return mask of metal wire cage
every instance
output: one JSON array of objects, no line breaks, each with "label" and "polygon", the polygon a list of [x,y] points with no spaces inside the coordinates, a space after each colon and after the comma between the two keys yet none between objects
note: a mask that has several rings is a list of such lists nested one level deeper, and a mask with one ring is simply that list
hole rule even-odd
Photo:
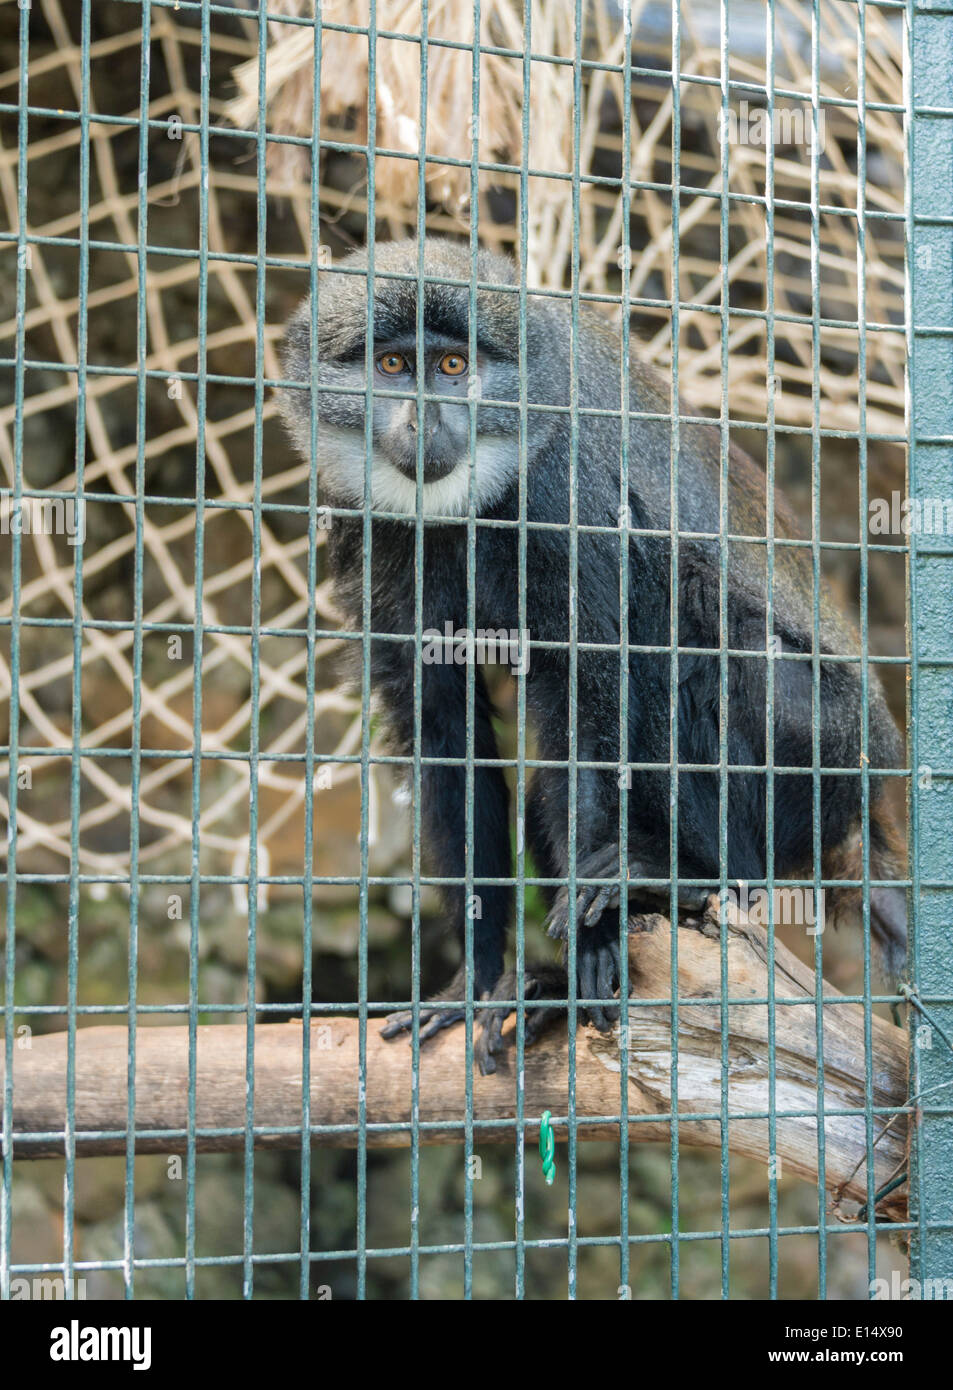
[{"label": "metal wire cage", "polygon": [[[510,1297],[882,1296],[905,1266],[885,1236],[900,1232],[922,1297],[941,1296],[953,1274],[949,1177],[953,1018],[949,932],[949,535],[911,525],[871,540],[871,502],[932,511],[952,492],[953,104],[950,11],[900,0],[659,6],[605,3],[309,4],[24,0],[0,6],[0,168],[4,392],[0,426],[5,817],[0,1297],[55,1276],[72,1295]],[[575,355],[581,304],[615,314],[621,355],[635,345],[720,433],[723,494],[731,440],[740,436],[808,522],[816,629],[822,585],[837,587],[857,612],[866,742],[868,672],[876,668],[907,731],[907,764],[888,771],[908,811],[909,983],[878,989],[870,955],[870,772],[863,754],[861,933],[849,948],[818,933],[802,944],[813,992],[790,999],[775,972],[776,921],[768,908],[766,994],[743,1002],[765,1015],[766,1105],[752,1110],[737,1098],[725,918],[717,996],[686,999],[679,983],[679,932],[671,932],[671,991],[629,1005],[664,1020],[667,1107],[640,1110],[627,1028],[615,1037],[615,1109],[593,1114],[578,1076],[582,1010],[569,989],[565,1103],[553,1115],[561,1186],[548,1189],[528,1156],[540,1133],[523,1040],[528,1005],[518,998],[512,1110],[485,1114],[472,1049],[482,1001],[467,998],[459,1114],[423,1119],[427,1047],[413,1029],[406,1116],[369,1114],[368,1051],[386,1009],[422,1005],[432,879],[423,869],[420,748],[403,760],[378,746],[370,680],[371,625],[342,634],[326,574],[317,421],[308,463],[296,463],[275,419],[279,337],[290,309],[353,243],[367,246],[416,229],[452,234],[470,248],[470,323],[475,324],[478,246],[504,246],[516,257],[523,351],[528,293],[569,302]],[[108,1122],[85,1119],[84,1031],[121,1022],[121,1084]],[[204,1110],[199,1038],[224,1023],[240,1044],[241,1104],[223,1120]],[[788,1105],[776,1020],[794,1002],[812,1014],[814,1090],[808,1110]],[[824,1031],[847,1005],[859,1010],[861,1103],[832,1104]],[[678,1103],[689,1007],[714,1018],[719,1052],[706,1105]],[[267,1112],[269,1028],[300,1017],[298,1113]],[[517,982],[540,920],[539,878],[517,834],[513,872]],[[520,827],[535,755],[521,676],[508,699],[516,733],[504,759]],[[909,1017],[909,1085],[893,1095],[875,1066],[875,1033],[894,1005]],[[352,1108],[333,1117],[318,1099],[336,1019],[351,1028]],[[62,1119],[23,1123],[20,1097],[57,1033]],[[851,1210],[830,1188],[839,1123],[859,1126],[861,1198]],[[807,1123],[817,1159],[813,1191],[777,1163],[779,1124]],[[143,1120],[147,1057],[181,1087],[180,1124]],[[475,747],[466,753],[467,895],[473,895]],[[357,692],[341,689],[333,656],[347,642],[363,653]],[[727,891],[727,720],[720,741],[722,892]],[[478,514],[463,518],[471,629]],[[738,1163],[734,1140],[758,1122],[766,1159]],[[884,1174],[882,1157],[909,1124],[909,1158]],[[373,571],[370,491],[363,509],[365,594]],[[570,822],[579,761],[574,724],[569,731]],[[621,705],[626,708],[628,633],[619,640]],[[703,1124],[716,1155],[685,1154]],[[33,1173],[44,1166],[63,1179],[61,1201]],[[820,766],[815,755],[815,843],[820,844]],[[677,618],[666,650],[678,689]],[[727,510],[722,510],[722,590],[727,592]],[[409,776],[410,802],[391,795],[398,771]],[[579,541],[575,508],[566,531],[574,565]],[[670,416],[677,482],[680,406]],[[662,1139],[654,1167],[638,1137]],[[165,1054],[154,1023],[177,1030]],[[471,730],[476,675],[465,672]],[[826,891],[819,860],[806,891]],[[763,537],[769,574],[777,538]],[[575,681],[577,634],[566,639]]]}]

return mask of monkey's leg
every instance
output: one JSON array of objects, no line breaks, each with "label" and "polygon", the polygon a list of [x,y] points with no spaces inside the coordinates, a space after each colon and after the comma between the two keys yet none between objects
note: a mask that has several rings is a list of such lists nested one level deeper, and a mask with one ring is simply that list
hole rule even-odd
[{"label": "monkey's leg", "polygon": [[[468,919],[472,922],[474,977],[472,983],[474,999],[483,999],[493,989],[501,975],[512,888],[480,880],[510,877],[511,867],[507,789],[501,768],[477,766],[474,770],[473,845],[473,894],[468,902],[463,883],[443,889],[449,918],[463,944]],[[424,763],[421,769],[421,813],[424,842],[436,877],[463,878],[466,867],[466,768],[461,764]],[[433,664],[422,669],[421,757],[463,759],[466,754],[466,683],[464,666]],[[467,998],[466,966],[462,964],[448,985],[425,1003],[420,1013],[422,1041],[465,1019],[465,1011],[460,1002]],[[499,758],[492,723],[493,710],[481,672],[475,672],[475,757],[479,760]],[[381,1033],[387,1039],[412,1029],[413,1011],[403,1010],[389,1016]],[[412,749],[412,726],[393,720],[395,735],[406,750]],[[386,677],[378,685],[387,699]]]}]

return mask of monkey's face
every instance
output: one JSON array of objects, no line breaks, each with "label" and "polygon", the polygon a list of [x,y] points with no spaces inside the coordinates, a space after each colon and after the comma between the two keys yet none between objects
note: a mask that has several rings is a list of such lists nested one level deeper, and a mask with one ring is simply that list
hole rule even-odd
[{"label": "monkey's face", "polygon": [[[477,510],[489,509],[515,482],[518,473],[520,414],[518,297],[503,290],[481,289],[476,296],[476,333],[470,335],[469,253],[466,248],[435,240],[426,247],[422,334],[418,332],[418,252],[416,242],[376,245],[372,344],[367,341],[368,319],[366,253],[358,253],[319,279],[316,353],[312,352],[313,307],[307,299],[291,319],[285,340],[284,367],[287,378],[318,390],[284,390],[278,399],[297,446],[309,458],[316,437],[316,458],[325,492],[341,504],[360,506],[369,483],[373,509],[414,515],[420,502],[424,516],[465,515],[472,493]],[[510,262],[481,251],[477,281],[508,285],[514,277]],[[537,411],[528,416],[528,457],[532,459],[542,433],[552,427]],[[526,391],[530,405],[561,397],[549,376],[543,391],[533,385]],[[542,354],[530,328],[526,344],[527,376]]]},{"label": "monkey's face", "polygon": [[[411,482],[415,484],[420,460],[423,483],[431,484],[447,478],[469,459],[470,391],[479,380],[478,372],[471,373],[467,347],[446,335],[429,333],[425,339],[423,354],[418,358],[415,342],[404,339],[375,344],[373,374],[373,433],[377,453]],[[415,393],[413,399],[377,394],[381,392]]]}]

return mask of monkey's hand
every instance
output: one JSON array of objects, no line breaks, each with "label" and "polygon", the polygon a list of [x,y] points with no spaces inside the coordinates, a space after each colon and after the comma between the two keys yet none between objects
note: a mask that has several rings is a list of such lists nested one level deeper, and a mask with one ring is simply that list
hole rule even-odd
[{"label": "monkey's hand", "polygon": [[[461,966],[447,986],[430,999],[422,1003],[419,1011],[420,1031],[419,1038],[422,1043],[445,1028],[453,1026],[465,1019],[465,1008],[458,1002],[466,999],[466,975],[465,966]],[[387,1016],[380,1035],[387,1040],[401,1033],[412,1033],[413,1011],[408,1009],[396,1012]],[[445,1006],[443,1001],[458,1001]]]},{"label": "monkey's hand", "polygon": [[[575,917],[576,926],[590,928],[598,923],[607,909],[618,909],[620,902],[619,882],[607,884],[591,884],[576,886]],[[619,878],[619,847],[612,844],[587,856],[576,865],[578,878]],[[570,900],[568,886],[558,889],[545,925],[550,936],[565,941],[568,934],[570,915]],[[671,899],[668,886],[635,884],[630,886],[628,895],[630,910],[637,904],[666,909]],[[705,909],[711,888],[696,888],[679,885],[678,890],[678,906],[686,911],[700,913]],[[663,876],[653,867],[638,859],[629,859],[626,872],[626,879],[658,878]]]},{"label": "monkey's hand", "polygon": [[[568,984],[565,970],[556,965],[526,962],[524,970],[524,998],[528,1000],[551,999],[559,1002],[550,1007],[531,1008],[524,1013],[524,1036],[526,1046],[532,1045],[558,1014],[565,1012]],[[515,1007],[510,1002],[497,1009],[480,1009],[480,1035],[476,1042],[474,1052],[482,1074],[486,1075],[497,1071],[494,1055],[502,1049],[502,1026]],[[489,996],[490,1000],[516,1000],[518,987],[516,970],[504,973]]]}]

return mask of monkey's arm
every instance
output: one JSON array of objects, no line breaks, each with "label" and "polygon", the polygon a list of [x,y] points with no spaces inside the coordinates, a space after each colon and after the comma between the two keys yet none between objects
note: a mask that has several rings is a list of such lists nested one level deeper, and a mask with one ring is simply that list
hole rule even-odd
[{"label": "monkey's arm", "polygon": [[[466,870],[466,717],[467,709],[466,666],[451,664],[424,664],[421,669],[421,812],[422,836],[429,867],[438,878],[463,878]],[[464,947],[467,919],[473,921],[473,997],[477,999],[492,991],[501,975],[512,888],[480,881],[511,876],[507,789],[501,768],[476,766],[473,771],[473,897],[468,902],[465,884],[448,885],[441,890],[450,922]],[[375,685],[387,709],[393,741],[399,752],[409,755],[414,747],[413,664],[411,644],[388,643],[384,652],[375,651]],[[468,986],[464,961],[450,984],[420,1011],[421,1040],[463,1019]],[[499,756],[492,725],[492,707],[481,672],[476,670],[474,700],[474,759],[495,759]],[[412,1017],[410,1010],[391,1015],[383,1031],[386,1038],[410,1029]],[[426,761],[443,758],[462,761],[447,764]],[[452,663],[453,651],[441,653],[447,663]],[[456,1001],[456,1006],[439,1007],[444,1000]]]}]

